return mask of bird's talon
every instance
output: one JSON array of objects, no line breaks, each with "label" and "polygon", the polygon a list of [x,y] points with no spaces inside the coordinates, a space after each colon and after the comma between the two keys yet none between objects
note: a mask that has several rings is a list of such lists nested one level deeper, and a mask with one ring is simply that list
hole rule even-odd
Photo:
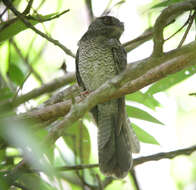
[{"label": "bird's talon", "polygon": [[86,97],[90,92],[87,90],[80,92],[80,96],[82,97]]}]

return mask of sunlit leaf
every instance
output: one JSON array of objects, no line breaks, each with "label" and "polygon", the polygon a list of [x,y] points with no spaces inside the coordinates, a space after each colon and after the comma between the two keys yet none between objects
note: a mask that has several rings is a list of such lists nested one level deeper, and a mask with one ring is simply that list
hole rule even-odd
[{"label": "sunlit leaf", "polygon": [[159,145],[159,142],[151,135],[139,127],[133,123],[132,122],[132,127],[134,131],[136,134],[136,135],[140,141],[146,143]]},{"label": "sunlit leaf", "polygon": [[73,125],[67,129],[66,129],[64,137],[63,137],[68,146],[70,147],[73,152],[73,153],[77,154],[77,158],[78,157],[82,156],[83,161],[87,163],[89,159],[90,153],[90,139],[89,134],[87,129],[83,123],[84,122],[81,121],[77,122]]},{"label": "sunlit leaf", "polygon": [[[49,146],[46,147],[48,148],[44,150],[45,154],[46,154],[48,159],[49,159],[52,164],[54,160],[54,152],[55,146],[54,142],[52,145],[51,142]],[[41,129],[38,130],[40,131],[37,131],[36,135],[39,139],[43,139],[47,138],[48,132],[48,131],[43,128]]]},{"label": "sunlit leaf", "polygon": [[151,122],[158,124],[162,124],[162,125],[164,124],[157,119],[147,112],[138,108],[131,106],[126,106],[126,109],[129,117],[131,117],[135,118],[140,119]]},{"label": "sunlit leaf", "polygon": [[[5,158],[5,149],[1,149],[3,150],[0,150],[0,164],[1,166],[2,162]],[[0,144],[1,146],[1,141]],[[1,139],[0,138],[0,140],[1,140]]]},{"label": "sunlit leaf", "polygon": [[11,81],[18,85],[24,84],[23,83],[25,79],[25,76],[19,66],[14,64],[11,64],[9,67],[9,69],[7,75]]},{"label": "sunlit leaf", "polygon": [[6,182],[4,175],[0,173],[0,189],[5,190],[9,189],[8,188],[8,184]]},{"label": "sunlit leaf", "polygon": [[33,173],[29,174],[26,174],[20,175],[19,180],[18,178],[19,183],[23,184],[24,187],[27,187],[31,190],[36,189],[40,189],[40,183],[41,179],[37,174]]},{"label": "sunlit leaf", "polygon": [[137,102],[149,107],[149,108],[154,109],[159,106],[160,106],[160,103],[151,95],[146,94],[140,91],[137,91],[137,92],[130,94],[126,96],[126,100],[130,100],[136,102]]},{"label": "sunlit leaf", "polygon": [[150,87],[146,93],[148,95],[152,95],[159,92],[166,90],[171,87],[180,82],[188,78],[194,74],[196,73],[196,65],[194,65],[192,66],[187,68],[181,71],[174,74],[170,75],[165,78],[162,79],[155,83]]},{"label": "sunlit leaf", "polygon": [[127,1],[125,0],[121,0],[114,5],[114,6],[118,6],[121,5]]},{"label": "sunlit leaf", "polygon": [[[9,53],[8,48],[9,50],[8,46],[9,48],[9,43],[7,42],[5,42],[1,45],[0,43],[0,70],[3,76],[5,77],[6,74],[9,66]],[[1,35],[0,37],[1,39]]]},{"label": "sunlit leaf", "polygon": [[3,139],[10,145],[13,145],[20,148],[25,156],[26,161],[34,168],[38,168],[42,171],[44,171],[48,174],[51,174],[52,170],[51,165],[43,154],[47,151],[47,144],[41,144],[41,143],[43,139],[39,139],[38,136],[35,136],[35,132],[33,132],[32,128],[35,127],[33,122],[28,121],[18,120],[15,118],[10,116],[6,118],[0,118],[0,134]]},{"label": "sunlit leaf", "polygon": [[[11,38],[15,35],[24,30],[28,29],[28,28],[19,18],[15,18],[10,20],[9,20],[0,24],[0,42],[4,41]],[[58,15],[58,13],[51,13],[53,14],[44,15],[46,16],[40,15],[32,16],[28,17],[24,17],[33,25],[35,25],[39,23],[43,22],[52,17]]]},{"label": "sunlit leaf", "polygon": [[13,92],[8,88],[4,88],[0,89],[0,101],[1,101],[11,98],[13,96]]}]

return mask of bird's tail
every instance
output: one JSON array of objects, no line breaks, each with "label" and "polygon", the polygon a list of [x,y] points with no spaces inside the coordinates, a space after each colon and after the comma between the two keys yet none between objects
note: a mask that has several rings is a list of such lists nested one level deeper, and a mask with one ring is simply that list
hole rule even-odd
[{"label": "bird's tail", "polygon": [[[112,100],[103,104],[98,104],[98,122],[97,120],[98,126],[98,141],[99,163],[100,169],[106,176],[113,176],[118,178],[122,178],[126,176],[128,172],[132,165],[131,143],[130,134],[130,130],[126,118],[125,111],[122,111],[119,107],[119,99],[115,100]],[[125,109],[124,107],[123,105],[123,109]]]}]

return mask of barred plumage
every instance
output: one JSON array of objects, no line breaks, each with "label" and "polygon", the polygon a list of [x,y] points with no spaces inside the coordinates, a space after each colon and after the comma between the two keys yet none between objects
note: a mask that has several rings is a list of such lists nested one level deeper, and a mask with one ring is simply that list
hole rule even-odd
[{"label": "barred plumage", "polygon": [[[90,26],[88,30],[84,35],[79,42],[79,47],[76,60],[76,75],[78,83],[83,89],[83,90],[92,91],[100,87],[101,85],[121,72],[125,69],[127,64],[126,53],[119,40],[124,28],[123,24],[116,18],[107,16],[97,18]],[[126,176],[132,164],[132,157],[131,153],[133,147],[138,145],[138,142],[135,137],[131,133],[130,126],[127,119],[125,108],[125,98],[121,97],[96,106],[92,109],[92,113],[96,121],[98,128],[98,142],[99,164],[101,170],[105,175],[112,176],[119,178]],[[130,141],[137,141],[136,143]],[[137,150],[138,146],[134,149]]]}]

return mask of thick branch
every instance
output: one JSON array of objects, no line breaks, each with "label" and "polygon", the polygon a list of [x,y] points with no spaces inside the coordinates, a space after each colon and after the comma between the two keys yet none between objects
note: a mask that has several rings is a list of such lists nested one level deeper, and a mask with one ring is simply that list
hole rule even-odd
[{"label": "thick branch", "polygon": [[75,121],[84,116],[85,113],[97,104],[107,101],[113,98],[117,98],[122,96],[128,93],[134,92],[170,74],[174,73],[187,67],[191,65],[191,64],[195,64],[196,58],[195,50],[196,46],[196,41],[178,50],[172,51],[168,53],[163,57],[159,58],[151,57],[129,65],[125,72],[124,72],[103,84],[102,86],[90,94],[90,95],[77,105],[73,105],[70,111],[62,121],[54,129],[50,131],[48,138],[53,138],[55,136],[57,139],[61,135],[65,127],[71,126]]},{"label": "thick branch", "polygon": [[[158,58],[152,57],[136,62],[129,64],[125,72],[102,85],[100,88],[90,94],[87,98],[82,101],[82,98],[79,96],[75,98],[76,106],[75,104],[71,111],[65,118],[65,123],[62,122],[59,128],[63,128],[63,126],[68,126],[81,117],[89,110],[95,105],[111,99],[120,97],[130,93],[136,92],[138,90],[171,74],[181,70],[191,65],[195,64],[196,60],[195,47],[196,49],[196,41],[179,49],[166,53],[164,57]],[[72,104],[71,100],[69,100],[64,102],[51,105],[41,109],[26,113],[30,118],[38,119],[44,121],[61,116],[63,116],[68,113]]]},{"label": "thick branch", "polygon": [[182,2],[176,3],[163,10],[159,17],[158,18],[155,23],[154,30],[153,38],[154,44],[153,52],[153,56],[161,56],[163,53],[163,42],[164,44],[163,30],[167,24],[169,22],[173,20],[184,12],[190,10],[192,10],[196,8],[196,1],[194,0],[188,0]]}]

